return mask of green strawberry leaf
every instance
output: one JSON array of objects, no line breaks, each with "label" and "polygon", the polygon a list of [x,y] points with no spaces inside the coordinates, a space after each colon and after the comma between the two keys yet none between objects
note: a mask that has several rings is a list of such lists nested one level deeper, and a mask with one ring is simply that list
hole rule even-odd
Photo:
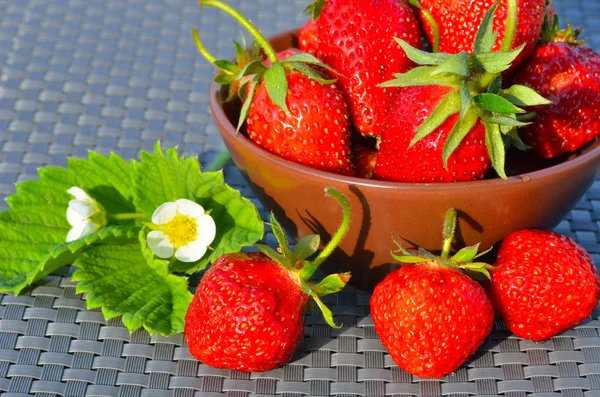
[{"label": "green strawberry leaf", "polygon": [[445,168],[448,168],[448,160],[469,132],[473,129],[479,118],[475,109],[471,108],[465,116],[463,120],[458,120],[450,133],[442,150],[443,162]]},{"label": "green strawberry leaf", "polygon": [[237,73],[238,69],[238,65],[228,60],[216,60],[214,63],[215,66],[224,71],[233,74],[233,73]]},{"label": "green strawberry leaf", "polygon": [[276,105],[285,111],[289,115],[290,113],[286,103],[288,89],[288,85],[284,67],[279,62],[275,62],[271,67],[264,72],[264,80],[268,96],[273,102]]},{"label": "green strawberry leaf", "polygon": [[465,52],[461,52],[448,58],[441,63],[435,70],[432,74],[432,76],[435,76],[446,73],[467,77],[471,76],[471,72],[469,64],[469,55]]},{"label": "green strawberry leaf", "polygon": [[524,122],[517,120],[514,115],[505,116],[497,115],[489,115],[484,116],[485,120],[489,122],[498,124],[502,126],[519,127],[526,126],[532,123],[528,122]]},{"label": "green strawberry leaf", "polygon": [[235,76],[227,74],[221,73],[216,76],[213,80],[215,82],[222,85],[226,85],[230,84],[235,81]]},{"label": "green strawberry leaf", "polygon": [[336,293],[342,290],[346,285],[350,279],[351,276],[350,273],[341,273],[339,274],[333,274],[329,275],[323,279],[320,283],[315,285],[311,285],[310,288],[320,297]]},{"label": "green strawberry leaf", "polygon": [[453,262],[462,264],[463,263],[469,263],[474,260],[478,252],[479,244],[463,248],[456,253],[451,259]]},{"label": "green strawberry leaf", "polygon": [[549,105],[553,103],[539,94],[534,90],[528,87],[521,85],[514,85],[509,88],[501,91],[500,95],[513,104],[519,106],[534,106]]},{"label": "green strawberry leaf", "polygon": [[499,5],[499,2],[495,2],[486,13],[482,21],[475,39],[474,44],[473,52],[477,54],[489,52],[491,51],[493,46],[496,42],[497,34],[493,32],[493,28],[494,14]]},{"label": "green strawberry leaf", "polygon": [[443,98],[435,109],[430,115],[425,122],[420,125],[417,129],[417,133],[411,142],[409,147],[414,146],[417,142],[430,134],[443,124],[450,116],[459,112],[461,104],[460,103],[461,99],[458,91],[452,91]]},{"label": "green strawberry leaf", "polygon": [[273,233],[285,258],[292,258],[292,252],[288,241],[287,236],[283,228],[276,218],[273,212],[271,212],[270,217],[270,225]]},{"label": "green strawberry leaf", "polygon": [[472,60],[480,65],[486,72],[494,74],[502,72],[509,69],[514,61],[526,46],[524,44],[517,49],[506,52],[491,52],[479,53],[472,56]]},{"label": "green strawberry leaf", "polygon": [[292,253],[294,258],[300,260],[304,260],[316,253],[319,247],[320,243],[320,235],[310,235],[303,238],[298,242],[294,248]]},{"label": "green strawberry leaf", "polygon": [[137,212],[133,202],[133,195],[132,166],[117,155],[113,153],[107,158],[97,153],[90,151],[88,154],[88,160],[72,158],[68,159],[68,167],[76,176],[79,182],[78,186],[84,190],[99,203],[109,214],[128,213]]},{"label": "green strawberry leaf", "polygon": [[308,15],[314,20],[316,20],[320,15],[327,1],[323,0],[316,0],[310,4],[305,8],[303,12]]},{"label": "green strawberry leaf", "polygon": [[505,148],[500,129],[498,124],[488,122],[483,119],[486,131],[486,144],[491,161],[493,167],[502,179],[508,179],[505,173]]},{"label": "green strawberry leaf", "polygon": [[439,65],[452,56],[450,54],[440,53],[432,53],[424,51],[418,49],[413,47],[405,41],[399,38],[395,37],[394,40],[401,46],[408,58],[417,64],[422,66],[425,65]]},{"label": "green strawberry leaf", "polygon": [[502,75],[498,74],[493,80],[489,87],[488,86],[487,92],[491,94],[499,94],[502,88],[503,80]]},{"label": "green strawberry leaf", "polygon": [[103,307],[103,313],[108,317],[123,316],[123,323],[131,332],[142,326],[150,333],[165,335],[183,332],[185,315],[193,296],[188,290],[187,279],[172,275],[164,276],[157,273],[144,255],[137,239],[133,239],[123,244],[98,244],[88,248],[73,264],[78,268],[73,275],[73,280],[78,281],[76,292],[88,294],[86,300],[88,308],[96,308]]},{"label": "green strawberry leaf", "polygon": [[250,62],[245,66],[241,69],[235,77],[235,80],[241,80],[243,77],[251,75],[263,75],[267,69],[264,65],[262,60],[258,59]]},{"label": "green strawberry leaf", "polygon": [[262,239],[264,234],[264,225],[257,209],[251,201],[241,196],[239,192],[226,184],[222,172],[208,172],[194,175],[188,178],[194,178],[197,188],[194,194],[187,199],[193,199],[207,211],[209,211],[217,227],[215,239],[211,245],[212,251],[196,263],[187,263],[177,262],[171,267],[173,271],[191,274],[195,273],[203,269],[219,257],[227,253],[238,252],[244,247],[249,246]]},{"label": "green strawberry leaf", "polygon": [[460,86],[462,80],[460,76],[450,73],[445,73],[434,75],[437,68],[436,66],[420,66],[402,74],[395,74],[395,79],[377,85],[383,88],[390,87],[428,86],[433,85],[456,87]]},{"label": "green strawberry leaf", "polygon": [[496,113],[505,114],[526,113],[524,110],[516,106],[503,97],[493,94],[485,93],[475,96],[473,99],[475,105],[484,110]]},{"label": "green strawberry leaf", "polygon": [[264,254],[277,263],[281,264],[291,270],[292,263],[290,263],[289,259],[280,254],[274,249],[267,245],[261,244],[254,245]]},{"label": "green strawberry leaf", "polygon": [[[241,109],[237,127],[235,132],[239,132],[243,124],[247,117],[250,106],[254,98],[255,93],[258,80],[258,76],[256,76],[249,81],[241,85],[239,90],[240,98],[243,98],[243,105]],[[250,85],[247,89],[247,86],[249,83]],[[248,93],[246,97],[246,92]]]},{"label": "green strawberry leaf", "polygon": [[335,83],[338,80],[334,79],[329,79],[325,77],[319,72],[303,63],[299,62],[285,62],[285,65],[324,85],[331,84]]},{"label": "green strawberry leaf", "polygon": [[318,295],[315,291],[310,291],[310,295],[316,303],[320,309],[328,325],[332,327],[332,328],[339,329],[341,326],[336,325],[333,319],[333,315],[330,309],[323,303]]},{"label": "green strawberry leaf", "polygon": [[464,81],[461,85],[459,92],[460,98],[460,120],[464,120],[466,115],[472,106],[473,98],[467,87]]}]

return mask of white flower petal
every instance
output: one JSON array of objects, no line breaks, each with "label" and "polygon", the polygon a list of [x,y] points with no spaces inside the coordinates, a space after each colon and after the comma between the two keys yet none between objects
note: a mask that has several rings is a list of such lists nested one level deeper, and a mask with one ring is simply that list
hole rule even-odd
[{"label": "white flower petal", "polygon": [[80,188],[74,186],[67,190],[67,194],[68,193],[73,196],[78,200],[89,202],[93,201],[89,195],[84,191]]},{"label": "white flower petal", "polygon": [[166,259],[172,257],[174,252],[174,246],[170,242],[164,233],[160,231],[152,231],[148,233],[147,240],[148,246],[150,249],[157,257]]},{"label": "white flower petal", "polygon": [[202,244],[196,241],[190,243],[185,246],[179,248],[175,253],[175,258],[183,262],[195,262],[199,260],[203,257],[207,250],[207,246]]},{"label": "white flower petal", "polygon": [[71,209],[76,213],[83,217],[88,218],[93,214],[96,210],[95,206],[87,202],[86,202],[79,200],[72,200],[70,201],[69,202],[69,209]]},{"label": "white flower petal", "polygon": [[84,232],[86,231],[87,227],[86,223],[83,223],[83,222],[78,225],[71,228],[68,233],[67,236],[66,240],[67,242],[71,242],[77,240],[85,235]]},{"label": "white flower petal", "polygon": [[214,241],[216,234],[216,227],[215,223],[213,219],[210,215],[205,214],[197,220],[197,235],[196,242],[200,243],[201,245],[208,246]]},{"label": "white flower petal", "polygon": [[175,202],[178,206],[177,212],[180,214],[185,215],[191,218],[196,219],[200,218],[204,214],[204,210],[202,206],[198,204],[193,201],[185,199],[180,199]]},{"label": "white flower petal", "polygon": [[167,202],[158,207],[154,212],[152,216],[152,223],[159,225],[165,224],[171,221],[177,214],[177,209],[178,207],[176,203],[172,202]]},{"label": "white flower petal", "polygon": [[75,227],[86,222],[87,222],[87,217],[84,217],[72,209],[74,208],[69,207],[66,214],[68,223],[72,226]]}]

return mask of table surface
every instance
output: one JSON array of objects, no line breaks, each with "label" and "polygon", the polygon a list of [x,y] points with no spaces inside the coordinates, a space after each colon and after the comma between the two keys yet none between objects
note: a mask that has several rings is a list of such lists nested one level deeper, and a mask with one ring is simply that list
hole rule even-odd
[{"label": "table surface", "polygon": [[[245,396],[385,396],[492,395],[549,397],[554,395],[600,397],[600,311],[578,328],[540,344],[514,338],[500,322],[477,354],[457,372],[441,380],[421,380],[397,368],[376,336],[369,313],[368,294],[345,292],[328,300],[343,329],[331,330],[317,313],[307,314],[304,343],[293,362],[272,372],[251,374],[214,369],[196,361],[189,353],[182,335],[152,338],[143,330],[130,334],[117,318],[106,322],[99,310],[88,311],[69,276],[73,269],[65,268],[20,296],[0,295],[0,390],[4,396],[21,396],[35,393],[44,396]],[[207,90],[214,71],[195,50],[189,31],[198,27],[208,48],[222,58],[232,54],[231,38],[239,37],[241,28],[216,10],[201,10],[193,0],[0,0],[0,197],[14,193],[14,183],[36,177],[37,168],[48,165],[64,166],[68,156],[85,157],[89,149],[106,154],[113,151],[128,159],[137,157],[140,150],[150,150],[158,139],[166,146],[178,145],[184,154],[197,154],[205,165],[224,147],[209,114]],[[267,35],[301,25],[306,18],[300,13],[309,0],[229,1],[252,19]],[[596,183],[557,230],[576,239],[599,261],[600,182]],[[559,0],[558,10],[576,25],[583,24],[591,46],[600,49],[600,0]],[[256,202],[266,220],[266,214],[234,166],[225,169],[226,180]]]}]

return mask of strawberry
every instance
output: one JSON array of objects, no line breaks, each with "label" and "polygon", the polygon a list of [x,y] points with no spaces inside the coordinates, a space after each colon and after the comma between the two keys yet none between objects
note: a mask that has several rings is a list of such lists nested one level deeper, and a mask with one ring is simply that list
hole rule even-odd
[{"label": "strawberry", "polygon": [[544,31],[544,42],[537,47],[529,60],[515,78],[515,82],[532,88],[552,101],[552,105],[534,109],[537,115],[532,124],[523,130],[523,138],[540,157],[551,158],[576,151],[595,139],[600,135],[600,55],[588,47],[580,45],[584,42],[578,40],[579,30],[574,31],[570,26],[563,32],[558,32],[558,18],[552,27],[546,25]]},{"label": "strawberry", "polygon": [[185,334],[189,350],[194,357],[213,367],[250,372],[268,371],[289,362],[301,342],[304,329],[303,322],[304,312],[310,298],[318,304],[329,326],[336,327],[331,312],[322,302],[320,297],[340,291],[351,277],[348,273],[330,275],[317,285],[308,280],[341,240],[347,231],[350,219],[349,203],[346,197],[331,188],[326,193],[337,199],[343,207],[344,221],[326,248],[312,261],[305,260],[316,252],[320,243],[319,235],[305,237],[291,250],[282,227],[271,214],[271,226],[280,246],[281,254],[266,246],[258,246],[262,252],[247,254],[240,253],[221,256],[204,275],[186,315]]},{"label": "strawberry", "polygon": [[567,237],[552,232],[536,230],[524,230],[509,235],[502,243],[488,289],[489,295],[508,328],[517,336],[537,341],[546,340],[573,327],[590,315],[597,305],[600,297],[600,278],[592,259],[585,249]]},{"label": "strawberry", "polygon": [[524,47],[508,52],[491,52],[495,36],[492,30],[494,20],[493,16],[499,4],[495,4],[487,11],[474,44],[475,51],[471,54],[464,52],[454,54],[425,52],[411,46],[403,40],[395,38],[408,57],[420,66],[403,74],[396,74],[395,79],[379,85],[383,87],[405,87],[389,112],[386,128],[382,129],[380,146],[374,173],[376,179],[407,182],[445,182],[470,181],[482,178],[491,164],[501,178],[507,179],[504,171],[505,157],[505,143],[513,143],[518,147],[524,146],[517,133],[517,127],[527,125],[517,117],[526,111],[518,106],[548,104],[547,100],[529,88],[517,85],[503,90],[501,73],[509,69]]},{"label": "strawberry", "polygon": [[318,48],[318,44],[317,27],[315,22],[311,19],[302,27],[299,33],[298,42],[299,49],[304,52],[308,53],[315,56],[317,55]]},{"label": "strawberry", "polygon": [[382,131],[379,153],[374,171],[374,179],[408,182],[450,182],[482,179],[490,165],[490,160],[485,142],[486,134],[484,126],[479,120],[467,134],[464,139],[448,159],[446,169],[443,164],[442,146],[452,131],[459,117],[458,113],[450,117],[432,133],[410,146],[412,138],[417,134],[417,128],[428,118],[444,96],[450,92],[452,88],[439,86],[406,87],[391,110],[387,128]]},{"label": "strawberry", "polygon": [[[419,13],[429,41],[433,47],[437,45],[435,40],[439,40],[439,51],[454,54],[464,51],[470,53],[474,51],[474,44],[478,28],[482,22],[486,12],[498,1],[492,0],[477,1],[469,0],[420,0],[420,9]],[[508,49],[518,49],[522,44],[526,46],[513,63],[512,70],[525,61],[532,52],[539,38],[546,13],[546,0],[518,0],[518,18],[514,27],[515,33],[513,44]],[[509,8],[508,1],[501,1],[495,15],[493,30],[498,33],[492,51],[499,51],[506,36],[506,24]],[[414,1],[410,3],[419,3]]]},{"label": "strawberry", "polygon": [[326,78],[320,71],[329,68],[310,54],[288,50],[278,55],[260,32],[241,14],[219,0],[200,0],[199,5],[216,7],[228,13],[248,29],[265,52],[268,61],[256,60],[249,63],[240,71],[230,61],[215,61],[205,50],[200,52],[212,63],[221,68],[226,76],[233,76],[234,81],[240,81],[239,91],[243,103],[238,124],[238,131],[247,119],[247,134],[253,142],[285,159],[326,171],[347,175],[354,175],[350,157],[350,140],[348,108],[341,92],[332,80]]},{"label": "strawberry", "polygon": [[400,368],[422,378],[440,378],[454,371],[476,351],[491,331],[494,323],[494,313],[492,305],[481,286],[459,270],[464,269],[477,270],[485,274],[489,265],[470,262],[478,257],[478,246],[465,248],[456,253],[453,257],[449,257],[449,250],[456,223],[456,211],[450,210],[446,216],[444,250],[439,258],[421,249],[417,257],[399,246],[404,256],[393,256],[398,260],[407,265],[389,274],[375,289],[370,302],[375,329],[392,358]]},{"label": "strawberry", "polygon": [[396,88],[381,88],[376,85],[392,78],[395,73],[403,73],[415,65],[403,53],[396,50],[393,37],[399,37],[416,47],[421,47],[421,35],[417,19],[413,11],[404,1],[394,0],[317,0],[313,6],[313,17],[316,17],[316,27],[318,34],[318,46],[317,57],[338,72],[333,76],[339,79],[339,83],[349,106],[352,122],[360,133],[367,135],[379,135],[388,111],[400,91]]}]

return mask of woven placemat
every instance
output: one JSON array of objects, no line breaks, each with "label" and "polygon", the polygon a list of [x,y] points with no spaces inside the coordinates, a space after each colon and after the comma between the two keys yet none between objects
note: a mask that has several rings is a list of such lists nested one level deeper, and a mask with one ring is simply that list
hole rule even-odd
[{"label": "woven placemat", "polygon": [[[369,294],[352,290],[327,299],[343,329],[334,330],[325,325],[319,314],[307,314],[304,344],[292,363],[268,373],[248,374],[214,369],[192,359],[182,336],[150,337],[144,330],[130,334],[117,318],[107,322],[98,310],[89,311],[70,278],[71,269],[65,267],[19,297],[0,295],[0,390],[5,397],[38,394],[42,396],[240,396],[435,396],[504,395],[512,397],[600,396],[600,312],[579,327],[542,344],[516,339],[499,323],[478,353],[458,372],[438,381],[417,379],[396,367],[375,334],[369,312]],[[201,10],[190,0],[0,0],[0,197],[14,193],[14,182],[35,178],[37,168],[47,165],[65,166],[67,156],[85,157],[89,148],[105,154],[113,151],[127,158],[136,158],[140,150],[151,150],[155,141],[162,140],[165,146],[178,145],[184,154],[198,154],[206,165],[223,147],[208,110],[207,91],[214,70],[196,53],[188,31],[199,27],[209,49],[221,57],[229,57],[233,49],[229,39],[239,37],[240,27],[214,10]],[[600,213],[600,182],[596,183],[557,230],[578,240],[600,264],[598,237]],[[229,0],[269,34],[299,26],[305,19],[300,13],[308,1],[260,0],[251,2]],[[600,47],[600,0],[558,1],[559,12],[576,24],[584,24],[591,46]],[[227,180],[261,207],[238,172],[230,165],[225,172]]]}]

